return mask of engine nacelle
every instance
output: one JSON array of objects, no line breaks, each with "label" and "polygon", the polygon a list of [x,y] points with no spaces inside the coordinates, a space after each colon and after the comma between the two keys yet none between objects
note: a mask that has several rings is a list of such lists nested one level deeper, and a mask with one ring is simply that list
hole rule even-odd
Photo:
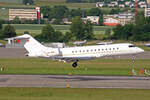
[{"label": "engine nacelle", "polygon": [[66,60],[62,60],[60,59],[57,61],[66,63]]}]

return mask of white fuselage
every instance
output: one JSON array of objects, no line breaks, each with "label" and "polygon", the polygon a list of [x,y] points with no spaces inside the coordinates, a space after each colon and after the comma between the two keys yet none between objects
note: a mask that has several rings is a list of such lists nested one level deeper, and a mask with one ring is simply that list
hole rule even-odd
[{"label": "white fuselage", "polygon": [[120,55],[131,54],[135,54],[140,53],[145,51],[139,48],[134,46],[134,45],[126,43],[121,43],[123,44],[117,44],[101,45],[89,46],[73,47],[64,48],[56,49],[52,49],[54,50],[53,53],[49,53],[48,55],[50,56],[53,55],[58,56],[64,58],[79,58],[83,59],[90,58],[94,58],[106,56]]}]

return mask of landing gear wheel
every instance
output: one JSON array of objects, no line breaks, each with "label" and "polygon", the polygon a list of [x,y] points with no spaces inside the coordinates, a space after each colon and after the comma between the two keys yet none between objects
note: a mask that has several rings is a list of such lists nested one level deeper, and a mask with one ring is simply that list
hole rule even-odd
[{"label": "landing gear wheel", "polygon": [[71,65],[75,68],[77,67],[77,62],[75,62]]}]

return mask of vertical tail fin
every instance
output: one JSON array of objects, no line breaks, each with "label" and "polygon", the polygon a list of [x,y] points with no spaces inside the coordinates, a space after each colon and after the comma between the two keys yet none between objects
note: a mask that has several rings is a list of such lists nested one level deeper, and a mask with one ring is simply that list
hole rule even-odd
[{"label": "vertical tail fin", "polygon": [[28,52],[29,53],[28,56],[34,56],[32,57],[40,56],[44,55],[44,50],[45,52],[46,47],[41,44],[31,36],[27,34],[20,36],[17,37],[20,38],[26,38],[26,42],[24,46],[25,48]]}]

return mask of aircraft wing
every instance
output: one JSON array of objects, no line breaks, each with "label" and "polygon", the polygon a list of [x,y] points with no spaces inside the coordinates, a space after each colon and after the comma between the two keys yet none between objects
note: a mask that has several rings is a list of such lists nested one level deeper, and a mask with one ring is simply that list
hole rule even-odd
[{"label": "aircraft wing", "polygon": [[95,59],[95,57],[67,57],[57,56],[53,56],[55,57],[51,57],[51,59],[58,60],[60,60],[68,62],[73,62],[79,60],[88,60]]}]

